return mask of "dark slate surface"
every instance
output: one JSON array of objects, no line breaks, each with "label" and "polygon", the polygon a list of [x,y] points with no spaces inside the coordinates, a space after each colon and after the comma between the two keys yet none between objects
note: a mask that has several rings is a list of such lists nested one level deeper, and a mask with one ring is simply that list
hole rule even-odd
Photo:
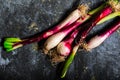
[{"label": "dark slate surface", "polygon": [[[17,37],[24,38],[38,33],[44,30],[49,28],[58,23],[62,20],[74,9],[78,6],[78,4],[84,3],[88,3],[92,9],[104,0],[0,0],[0,40],[2,44],[2,39],[5,37]],[[83,51],[78,53],[70,67],[70,68],[64,80],[120,80],[120,35],[116,32],[110,37],[100,46],[96,48],[90,52],[85,52]],[[0,47],[0,80],[61,80],[58,76],[58,67],[56,66],[57,67],[52,66],[48,58],[41,51],[36,49],[37,48],[37,44],[35,43],[33,44],[27,45],[23,47],[8,53],[3,50],[1,46]],[[37,26],[32,28],[32,29],[29,27],[32,22],[36,22]],[[91,32],[95,32],[96,28]],[[105,22],[108,23],[110,22]]]}]

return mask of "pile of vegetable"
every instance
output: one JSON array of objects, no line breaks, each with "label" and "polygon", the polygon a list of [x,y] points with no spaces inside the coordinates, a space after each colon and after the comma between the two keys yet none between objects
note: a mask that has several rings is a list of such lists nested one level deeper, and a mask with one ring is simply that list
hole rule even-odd
[{"label": "pile of vegetable", "polygon": [[[96,47],[97,47],[107,38],[120,27],[120,18],[119,20],[120,12],[120,2],[117,0],[108,0],[103,4],[96,8],[90,11],[88,10],[88,6],[84,4],[79,6],[79,7],[72,12],[71,13],[66,19],[61,22],[61,23],[45,32],[44,32],[38,36],[37,36],[30,38],[22,39],[18,38],[14,38],[10,37],[11,38],[5,38],[4,44],[3,45],[7,52],[11,51],[28,44],[41,41],[41,40],[46,39],[43,50],[45,54],[49,55],[51,57],[51,61],[54,62],[60,62],[65,61],[62,72],[61,73],[61,78],[64,78],[68,69],[70,65],[74,59],[75,55],[76,54],[78,49],[81,48],[88,51]],[[86,41],[86,37],[87,38],[90,31],[97,25],[99,25],[111,19],[116,18],[114,17],[118,17],[114,24],[107,28],[102,32],[98,33],[97,35],[93,37],[88,41]]]}]

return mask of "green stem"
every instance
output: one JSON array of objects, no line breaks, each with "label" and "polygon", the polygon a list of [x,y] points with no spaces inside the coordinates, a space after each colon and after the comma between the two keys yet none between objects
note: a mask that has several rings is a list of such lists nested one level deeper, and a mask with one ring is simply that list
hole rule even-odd
[{"label": "green stem", "polygon": [[66,61],[61,74],[61,78],[64,78],[68,69],[74,58],[77,51],[79,47],[79,45],[76,45],[73,49],[72,53],[70,55]]},{"label": "green stem", "polygon": [[97,8],[94,9],[89,12],[87,13],[91,15],[92,15],[103,9],[106,5],[106,3],[103,4]]},{"label": "green stem", "polygon": [[62,71],[61,78],[64,78],[69,67],[73,60],[75,55],[73,54],[75,53],[71,53],[71,54],[68,58],[66,62]]},{"label": "green stem", "polygon": [[[96,13],[101,10],[108,4],[110,3],[108,2],[112,0],[108,0],[108,1],[104,3],[100,6],[99,7],[92,10],[87,14],[90,14],[91,15]],[[113,0],[116,4],[119,3],[119,0]]]},{"label": "green stem", "polygon": [[20,42],[22,40],[18,38],[7,38],[6,37],[5,42]]},{"label": "green stem", "polygon": [[112,13],[109,15],[100,20],[97,24],[100,24],[106,21],[116,17],[119,16],[120,16],[120,12],[115,12],[113,13]]}]

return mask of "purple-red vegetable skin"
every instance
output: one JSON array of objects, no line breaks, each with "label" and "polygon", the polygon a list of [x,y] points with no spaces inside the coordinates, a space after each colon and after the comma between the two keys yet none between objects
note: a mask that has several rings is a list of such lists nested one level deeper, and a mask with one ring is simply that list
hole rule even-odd
[{"label": "purple-red vegetable skin", "polygon": [[[80,34],[81,33],[80,37],[77,38],[78,39],[80,38],[82,40],[86,38],[87,35],[90,31],[97,23],[98,22],[103,18],[111,13],[112,13],[112,8],[110,7],[106,7],[106,9],[105,7],[99,15],[98,13],[98,16],[93,20],[91,24],[81,28]],[[59,54],[67,56],[71,50],[71,49],[70,45],[72,44],[68,44],[68,41],[64,41],[66,42],[62,42],[58,45],[57,50]],[[79,21],[82,23],[90,17],[89,13],[87,16],[83,18],[83,20]],[[78,40],[78,42],[79,41],[81,40]],[[73,40],[72,38],[71,40]],[[64,48],[63,49],[63,47],[64,47]]]},{"label": "purple-red vegetable skin", "polygon": [[73,30],[78,27],[81,23],[79,21],[79,20],[75,22],[69,26],[65,29],[64,29],[57,33],[49,37],[46,41],[44,45],[44,50],[43,48],[44,52],[45,53],[47,54],[49,50],[57,46],[66,36],[67,35]]},{"label": "purple-red vegetable skin", "polygon": [[[83,39],[85,39],[88,34],[95,25],[96,27],[96,25],[100,20],[108,15],[113,12],[112,8],[109,6],[107,6],[107,7],[103,9],[101,13],[97,15],[95,19],[93,19],[92,23],[88,24],[90,25],[85,26],[85,28],[83,27],[82,31],[79,33],[81,33],[79,38],[80,38],[78,41],[78,42],[81,41]],[[80,40],[80,39],[81,39],[81,40]]]},{"label": "purple-red vegetable skin", "polygon": [[35,36],[31,38],[22,39],[18,38],[11,38],[13,37],[9,38],[5,38],[5,39],[4,43],[8,45],[4,45],[4,47],[7,51],[11,51],[15,49],[23,46],[24,45],[29,44],[34,42],[38,42],[42,40],[43,39],[45,39],[54,34],[60,31],[61,29],[66,28],[71,24],[73,23],[79,18],[85,14],[86,14],[87,8],[87,6],[86,5],[82,5],[80,6],[75,10],[64,20],[59,24],[51,29],[50,29],[47,31],[37,36]]},{"label": "purple-red vegetable skin", "polygon": [[57,52],[62,56],[68,56],[71,51],[72,45],[72,43],[78,33],[80,29],[81,28],[74,30],[70,36],[69,36],[64,40],[58,44],[57,48]]},{"label": "purple-red vegetable skin", "polygon": [[94,48],[100,46],[98,45],[102,44],[105,39],[106,39],[114,32],[119,28],[120,28],[120,18],[115,24],[110,27],[109,27],[105,30],[103,30],[105,31],[97,35],[91,39],[89,39],[91,40],[87,42],[87,49],[90,50]]}]

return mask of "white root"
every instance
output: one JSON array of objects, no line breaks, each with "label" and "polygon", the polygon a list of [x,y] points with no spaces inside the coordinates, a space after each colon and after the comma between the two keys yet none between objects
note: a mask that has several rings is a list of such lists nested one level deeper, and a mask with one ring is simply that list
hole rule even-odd
[{"label": "white root", "polygon": [[82,16],[85,16],[88,10],[88,6],[86,5],[81,5],[71,13],[66,19],[61,22],[58,26],[62,27],[66,25],[66,24],[69,25],[76,21],[78,19]]},{"label": "white root", "polygon": [[109,36],[107,35],[103,36],[96,36],[89,41],[87,45],[87,49],[90,50],[97,47],[102,44],[104,40]]},{"label": "white root", "polygon": [[45,54],[47,54],[49,50],[53,48],[59,44],[62,39],[66,36],[66,34],[59,32],[61,33],[57,33],[47,39],[44,45],[44,49],[43,49]]},{"label": "white root", "polygon": [[68,56],[70,52],[70,51],[69,47],[66,47],[64,42],[60,42],[57,47],[57,50],[58,54],[65,56]]}]

